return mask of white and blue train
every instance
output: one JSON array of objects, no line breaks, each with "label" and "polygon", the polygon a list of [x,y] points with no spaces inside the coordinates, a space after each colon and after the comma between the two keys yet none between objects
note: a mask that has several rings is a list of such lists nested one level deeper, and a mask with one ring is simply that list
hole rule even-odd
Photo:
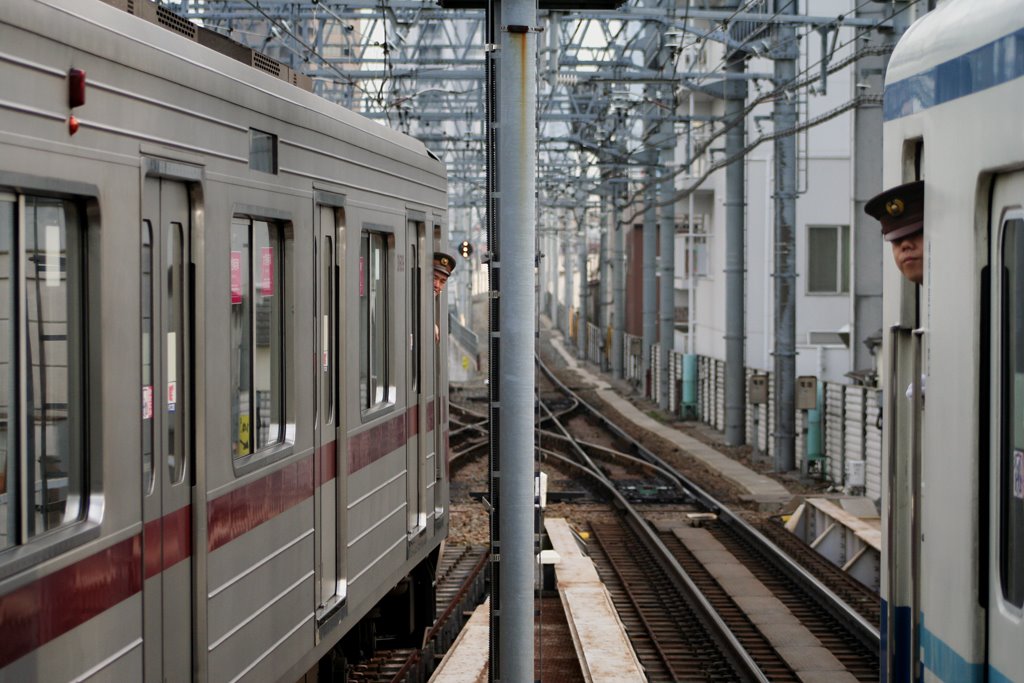
[{"label": "white and blue train", "polygon": [[433,579],[448,520],[445,294],[432,295],[432,256],[447,240],[447,184],[444,165],[419,142],[357,116],[294,85],[304,77],[142,0],[5,0],[0,3],[0,681],[296,681],[319,669],[340,677],[342,659],[372,650],[375,637],[418,644],[434,616]]},{"label": "white and blue train", "polygon": [[883,600],[883,681],[1024,682],[1024,3],[1019,0],[948,0],[913,24],[897,44],[887,71],[884,101],[884,186],[924,180],[924,284],[918,287],[903,279],[890,263],[884,270],[885,365],[884,458]]}]

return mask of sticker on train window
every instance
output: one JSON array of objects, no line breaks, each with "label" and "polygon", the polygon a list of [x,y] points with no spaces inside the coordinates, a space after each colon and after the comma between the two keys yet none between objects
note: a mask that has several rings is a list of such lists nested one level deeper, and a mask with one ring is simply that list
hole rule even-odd
[{"label": "sticker on train window", "polygon": [[1015,450],[1014,455],[1012,479],[1013,496],[1018,499],[1024,499],[1024,451],[1019,450]]},{"label": "sticker on train window", "polygon": [[231,304],[241,304],[243,299],[242,284],[241,261],[242,258],[241,251],[230,251],[230,282]]},{"label": "sticker on train window", "polygon": [[143,411],[142,420],[150,420],[153,416],[154,405],[153,386],[151,385],[147,385],[143,387],[142,399],[143,398]]},{"label": "sticker on train window", "polygon": [[173,381],[168,383],[167,388],[167,408],[168,412],[175,412],[176,408],[176,382]]},{"label": "sticker on train window", "polygon": [[273,296],[274,292],[273,261],[273,257],[274,247],[262,247],[261,254],[261,294],[266,297]]}]

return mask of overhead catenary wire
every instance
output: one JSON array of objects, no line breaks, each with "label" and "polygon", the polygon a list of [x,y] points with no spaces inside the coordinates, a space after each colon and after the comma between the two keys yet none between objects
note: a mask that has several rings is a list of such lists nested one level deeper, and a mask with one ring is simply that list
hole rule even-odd
[{"label": "overhead catenary wire", "polygon": [[[863,104],[881,104],[881,95],[859,95],[846,103],[790,129],[766,134],[744,148],[743,153],[714,163],[687,188],[656,204],[659,208],[685,198],[698,189],[703,182],[715,171],[742,157],[763,142],[787,135],[792,135],[829,120],[850,109]],[[695,148],[691,158],[669,175],[674,178],[690,169],[694,161],[706,152],[714,141],[736,125],[759,105],[790,93],[817,80],[819,76],[807,77],[810,70],[819,66],[826,57],[809,65],[789,81],[754,99],[746,106],[741,114],[712,132],[702,143]],[[831,74],[866,56],[889,53],[893,49],[889,46],[869,46],[858,50],[851,56],[838,62],[826,71]],[[921,0],[911,0],[903,8],[884,17],[873,25],[857,31],[851,38],[835,48],[839,49],[855,42],[885,22],[897,16],[917,4]],[[644,191],[648,183],[640,181],[634,183],[634,190],[624,201],[615,204],[622,211],[635,204]],[[627,224],[636,219],[642,209],[634,209],[632,214],[619,220],[620,224]]]}]

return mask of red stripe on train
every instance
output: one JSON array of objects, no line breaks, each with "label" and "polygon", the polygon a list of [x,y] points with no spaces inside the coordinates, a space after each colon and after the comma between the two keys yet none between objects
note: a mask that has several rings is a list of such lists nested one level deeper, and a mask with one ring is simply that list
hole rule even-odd
[{"label": "red stripe on train", "polygon": [[73,629],[140,591],[142,583],[141,536],[136,535],[119,543],[12,592],[0,597],[0,622],[3,626],[3,636],[0,640],[0,669],[22,656]]},{"label": "red stripe on train", "polygon": [[149,579],[176,564],[190,557],[192,544],[191,525],[191,506],[187,505],[160,518],[146,523],[144,529],[143,538],[144,578]]},{"label": "red stripe on train", "polygon": [[207,550],[212,552],[263,523],[282,513],[313,495],[313,460],[312,456],[285,466],[263,477],[210,501],[207,510],[207,523],[208,527]]},{"label": "red stripe on train", "polygon": [[[185,506],[145,525],[144,533],[128,539],[0,597],[0,622],[3,636],[0,640],[0,669],[139,592],[143,581],[191,556],[191,506]],[[211,552],[312,496],[314,488],[336,478],[336,442],[331,442],[318,451],[315,457],[319,466],[314,470],[314,456],[292,463],[209,502],[207,510],[208,537],[207,549]],[[414,408],[349,440],[349,473],[356,471],[400,447],[419,429],[419,410]],[[428,427],[432,429],[434,410],[427,410]]]},{"label": "red stripe on train", "polygon": [[351,438],[348,443],[349,447],[348,460],[348,474],[352,474],[405,444],[409,437],[407,418],[405,414],[401,414],[381,424],[371,428]]}]

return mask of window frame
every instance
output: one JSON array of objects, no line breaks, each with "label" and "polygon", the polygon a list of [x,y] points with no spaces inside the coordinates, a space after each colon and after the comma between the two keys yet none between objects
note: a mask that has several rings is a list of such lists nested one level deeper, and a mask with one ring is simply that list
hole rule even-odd
[{"label": "window frame", "polygon": [[[395,343],[396,321],[395,315],[397,238],[392,226],[363,222],[359,233],[358,270],[359,281],[356,292],[359,315],[359,332],[357,402],[362,422],[367,422],[394,409],[398,401],[397,369],[395,365]],[[384,261],[380,269],[383,306],[384,310],[381,320],[383,328],[381,343],[375,345],[369,318],[374,313],[371,286],[371,235],[380,237],[383,247]],[[373,347],[381,347],[384,356],[382,360],[384,379],[369,386],[368,379],[374,358],[368,355]],[[381,396],[375,401],[374,388],[380,389]],[[367,385],[364,395],[363,378],[367,378]],[[367,297],[365,312],[363,296]]]},{"label": "window frame", "polygon": [[[97,337],[101,332],[90,320],[88,310],[91,292],[98,291],[99,262],[97,253],[90,248],[92,235],[100,229],[99,190],[95,185],[52,178],[42,178],[20,173],[0,172],[0,195],[15,198],[15,220],[19,230],[24,219],[23,196],[72,202],[76,208],[76,260],[79,271],[76,281],[78,291],[71,290],[72,305],[77,312],[80,342],[68,350],[68,362],[76,364],[75,378],[78,387],[69,387],[69,391],[76,391],[80,412],[77,441],[81,483],[74,495],[79,497],[79,513],[75,518],[43,532],[23,538],[0,550],[0,580],[99,538],[104,507],[103,498],[102,456],[98,457],[99,430],[91,429],[91,423],[98,418],[97,406],[101,405],[100,387],[90,384],[90,377],[101,376],[102,372],[95,366],[99,359]],[[7,487],[16,486],[23,490],[22,483],[8,471]],[[18,367],[25,367],[20,349],[17,354]],[[22,345],[26,331],[18,333]],[[18,443],[19,453],[25,449],[24,443]],[[18,276],[20,288],[22,279],[19,269]],[[29,418],[19,418],[26,425]]]},{"label": "window frame", "polygon": [[[273,243],[273,232],[277,233],[277,249],[272,274],[279,318],[276,337],[280,344],[277,365],[278,384],[280,391],[278,438],[260,447],[256,444],[256,430],[254,418],[250,417],[250,452],[238,456],[232,447],[230,456],[235,474],[240,476],[293,455],[296,436],[295,403],[294,341],[295,315],[294,289],[292,283],[294,267],[294,227],[287,214],[269,209],[236,206],[231,216],[229,243],[229,257],[235,250],[233,230],[244,222],[247,233],[247,246],[249,257],[242,267],[248,267],[248,282],[242,281],[243,297],[248,297],[247,328],[251,348],[255,348],[257,331],[257,313],[254,296],[258,288],[255,275],[258,271],[257,256],[253,244],[253,232],[257,223],[265,223]],[[232,287],[228,286],[229,294],[225,297],[228,308],[228,350],[232,369],[236,361],[232,315]],[[233,378],[228,387],[232,418],[230,429],[232,446],[236,435],[234,403],[236,399]],[[254,354],[250,352],[247,365],[250,390],[256,380]],[[250,416],[254,415],[252,403],[250,398]]]},{"label": "window frame", "polygon": [[[1024,553],[1011,537],[1014,530],[1019,535],[1024,527],[1024,512],[1018,511],[1016,524],[1011,525],[1009,518],[1011,501],[1009,491],[1013,486],[1016,465],[1024,466],[1024,436],[1018,444],[1013,432],[1016,422],[1013,414],[1015,407],[1019,413],[1022,408],[1014,405],[1015,367],[1011,352],[1024,353],[1024,349],[1013,349],[1013,341],[1022,339],[1016,328],[1024,322],[1024,291],[1020,296],[1020,300],[1011,302],[1013,274],[1007,270],[1007,237],[1011,224],[1015,224],[1014,237],[1018,241],[1017,252],[1024,250],[1024,210],[1010,210],[1000,218],[998,251],[1000,268],[998,281],[1000,306],[998,314],[999,360],[1002,370],[999,374],[999,398],[996,470],[998,522],[996,540],[1000,598],[1020,615],[1024,610],[1024,565],[1020,561]],[[1014,595],[1009,594],[1009,570],[1014,570]],[[1015,555],[1008,554],[1009,544],[1019,548]],[[1015,319],[1011,304],[1016,302],[1019,315]],[[1016,278],[1024,284],[1024,273],[1019,273]],[[1018,270],[1024,270],[1024,257],[1018,265]],[[1019,452],[1021,463],[1014,462]]]},{"label": "window frame", "polygon": [[[852,265],[851,260],[851,231],[849,225],[841,224],[807,224],[806,231],[807,257],[805,263],[806,271],[804,293],[808,296],[849,296]],[[811,269],[812,270],[811,260],[814,255],[811,248],[812,242],[811,233],[816,230],[831,230],[834,236],[833,240],[836,247],[836,254],[835,271],[836,277],[834,289],[812,289]]]}]

